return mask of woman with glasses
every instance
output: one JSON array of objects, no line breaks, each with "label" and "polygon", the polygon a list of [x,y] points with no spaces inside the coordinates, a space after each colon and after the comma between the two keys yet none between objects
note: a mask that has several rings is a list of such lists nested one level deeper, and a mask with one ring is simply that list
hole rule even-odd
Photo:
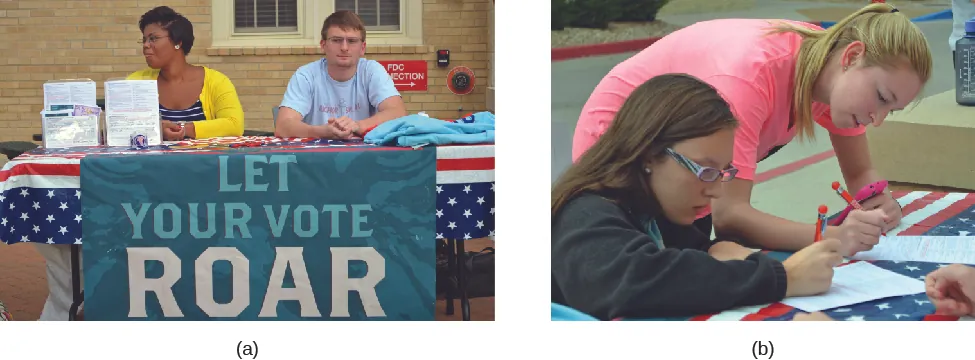
[{"label": "woman with glasses", "polygon": [[199,139],[227,136],[242,136],[244,129],[244,113],[234,85],[225,75],[211,68],[189,64],[186,59],[194,43],[193,27],[189,20],[169,7],[161,6],[149,11],[142,16],[139,22],[142,37],[139,42],[149,68],[130,74],[128,80],[157,80],[164,141],[178,141],[186,138]]},{"label": "woman with glasses", "polygon": [[722,184],[734,179],[738,171],[731,164],[735,128],[738,124],[728,105],[713,87],[690,75],[666,74],[653,78],[637,87],[625,101],[604,135],[559,178],[552,191],[552,302],[578,310],[602,320],[624,317],[642,318],[688,316],[713,313],[736,307],[776,302],[787,296],[804,296],[825,292],[830,286],[834,267],[842,262],[839,240],[827,239],[807,247],[781,262],[730,241],[711,242],[710,237],[692,225],[699,211],[721,195]]},{"label": "woman with glasses", "polygon": [[[888,4],[870,4],[827,29],[797,21],[752,19],[721,19],[696,23],[664,37],[638,54],[616,66],[598,85],[582,110],[573,139],[573,159],[578,159],[604,132],[627,95],[639,84],[659,74],[678,72],[693,75],[717,88],[730,105],[740,123],[735,135],[733,164],[740,170],[735,179],[724,184],[727,195],[700,209],[698,224],[705,232],[711,233],[711,213],[715,234],[734,236],[764,249],[795,251],[812,243],[816,229],[812,222],[791,221],[754,209],[750,200],[756,180],[756,164],[795,139],[812,139],[817,132],[828,133],[847,188],[853,193],[884,178],[872,166],[865,132],[868,125],[880,126],[889,112],[903,109],[917,97],[932,73],[932,57],[923,33],[906,17]],[[900,207],[890,193],[884,193],[862,203],[864,209],[876,211],[853,211],[840,226],[828,226],[826,233],[844,242],[844,256],[867,250],[879,242],[881,233],[897,226],[902,215]],[[829,181],[820,190],[827,194]]]}]

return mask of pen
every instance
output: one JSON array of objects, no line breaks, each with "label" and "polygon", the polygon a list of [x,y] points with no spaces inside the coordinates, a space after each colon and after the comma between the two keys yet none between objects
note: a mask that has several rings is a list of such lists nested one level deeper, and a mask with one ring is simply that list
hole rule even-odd
[{"label": "pen", "polygon": [[839,182],[833,182],[832,187],[837,193],[841,197],[852,207],[857,210],[863,210],[860,204],[841,186]]},{"label": "pen", "polygon": [[816,231],[814,239],[814,242],[818,242],[822,240],[825,236],[826,224],[826,213],[828,209],[826,205],[821,205],[818,209],[818,213],[816,225]]},{"label": "pen", "polygon": [[[839,182],[834,181],[832,184],[832,187],[840,197],[844,199],[850,206],[857,210],[863,210],[862,206],[841,186]],[[886,232],[882,232],[882,236],[886,236]]]}]

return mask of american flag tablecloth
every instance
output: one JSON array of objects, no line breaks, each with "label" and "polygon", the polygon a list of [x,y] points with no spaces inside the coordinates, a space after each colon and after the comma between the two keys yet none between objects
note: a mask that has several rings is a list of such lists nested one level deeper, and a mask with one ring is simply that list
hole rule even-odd
[{"label": "american flag tablecloth", "polygon": [[[902,224],[887,234],[904,236],[915,235],[956,236],[975,235],[975,194],[967,193],[946,193],[916,191],[912,192],[894,192],[894,196],[903,207],[903,215]],[[935,315],[935,308],[925,293],[882,299],[824,311],[828,315],[835,320],[858,321],[940,321],[973,320],[967,317],[961,319],[951,316]],[[781,303],[758,306],[743,307],[714,314],[707,314],[685,318],[653,319],[648,320],[679,320],[702,321],[728,320],[755,321],[782,321],[789,320],[802,311]],[[940,264],[904,261],[869,261],[879,267],[921,280],[929,273],[948,264]],[[779,252],[765,252],[774,258],[782,261],[791,254]],[[619,319],[623,320],[642,320],[640,319]]]},{"label": "american flag tablecloth", "polygon": [[[234,137],[174,144],[142,150],[130,150],[124,147],[106,148],[36,149],[9,161],[0,171],[0,241],[7,244],[34,242],[53,244],[81,244],[81,217],[80,162],[83,157],[93,154],[118,154],[136,156],[150,156],[176,152],[193,153],[212,151],[227,151],[231,145],[263,143],[262,148],[299,151],[325,147],[343,147],[352,148],[373,146],[355,142],[285,139],[266,137]],[[463,240],[494,236],[494,144],[437,146],[437,238]]]},{"label": "american flag tablecloth", "polygon": [[494,170],[494,145],[482,145],[480,146],[459,146],[439,147],[437,155],[437,199],[436,203],[437,229],[437,239],[467,240],[495,236],[495,193]]}]

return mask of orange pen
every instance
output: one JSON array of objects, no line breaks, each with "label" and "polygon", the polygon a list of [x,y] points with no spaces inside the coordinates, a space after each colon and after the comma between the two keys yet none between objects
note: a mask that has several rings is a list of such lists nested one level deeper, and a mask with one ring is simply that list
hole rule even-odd
[{"label": "orange pen", "polygon": [[818,209],[818,213],[816,225],[816,231],[814,239],[814,242],[818,242],[822,240],[825,236],[826,224],[826,213],[828,209],[826,205],[820,205]]},{"label": "orange pen", "polygon": [[860,204],[841,186],[839,182],[833,182],[832,187],[837,193],[840,196],[852,207],[857,210],[863,210]]}]

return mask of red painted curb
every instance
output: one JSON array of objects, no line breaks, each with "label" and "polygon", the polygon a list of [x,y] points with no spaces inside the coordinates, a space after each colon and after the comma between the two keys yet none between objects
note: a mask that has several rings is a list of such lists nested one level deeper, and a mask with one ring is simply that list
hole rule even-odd
[{"label": "red painted curb", "polygon": [[584,57],[614,54],[642,50],[649,46],[661,38],[657,37],[616,42],[555,48],[552,49],[552,62]]},{"label": "red painted curb", "polygon": [[825,160],[835,156],[834,150],[830,150],[807,157],[766,171],[755,175],[754,183],[758,184],[796,171],[802,168]]}]

